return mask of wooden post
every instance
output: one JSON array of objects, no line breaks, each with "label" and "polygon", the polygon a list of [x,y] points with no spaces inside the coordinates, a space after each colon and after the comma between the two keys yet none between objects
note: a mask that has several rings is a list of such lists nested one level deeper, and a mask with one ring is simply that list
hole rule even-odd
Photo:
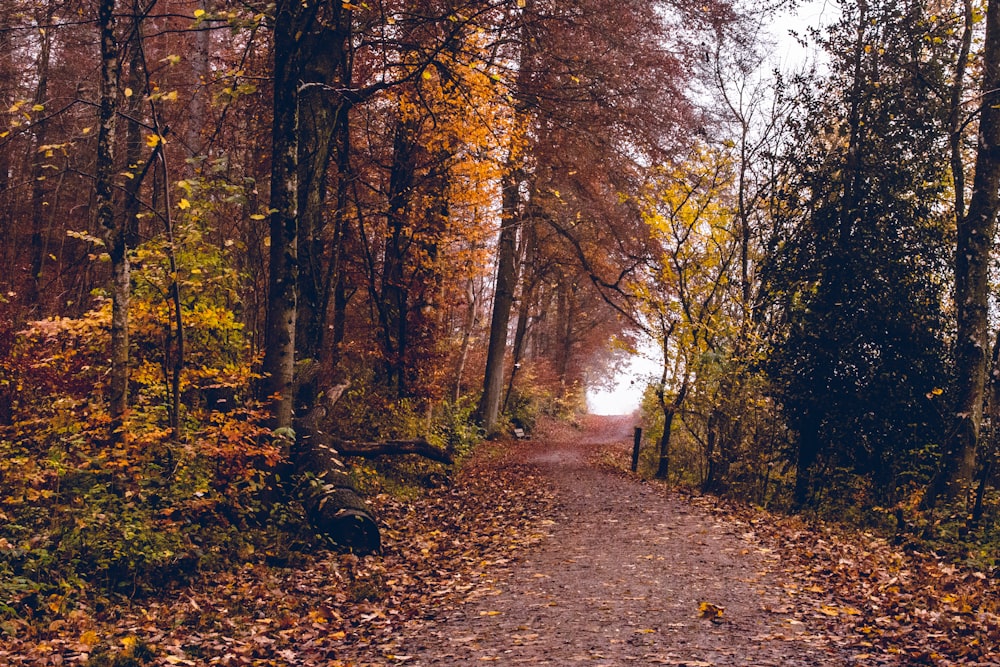
[{"label": "wooden post", "polygon": [[641,427],[635,427],[634,432],[634,440],[632,456],[632,463],[631,468],[633,472],[637,472],[640,448],[641,443],[642,431]]}]

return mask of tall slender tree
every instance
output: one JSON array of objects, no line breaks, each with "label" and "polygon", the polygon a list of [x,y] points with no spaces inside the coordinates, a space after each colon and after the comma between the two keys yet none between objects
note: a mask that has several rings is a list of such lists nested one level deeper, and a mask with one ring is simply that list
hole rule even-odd
[{"label": "tall slender tree", "polygon": [[114,203],[115,149],[115,132],[118,109],[119,45],[116,33],[115,0],[101,0],[98,7],[98,23],[101,59],[98,116],[97,156],[95,177],[97,221],[104,234],[105,243],[111,260],[112,280],[111,364],[109,409],[112,420],[111,426],[114,437],[121,437],[122,424],[128,405],[129,343],[128,335],[130,284],[130,268],[124,221],[116,212]]}]

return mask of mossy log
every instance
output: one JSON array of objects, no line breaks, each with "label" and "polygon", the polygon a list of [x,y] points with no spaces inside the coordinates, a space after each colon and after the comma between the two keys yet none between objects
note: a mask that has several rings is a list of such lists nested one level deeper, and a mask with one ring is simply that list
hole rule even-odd
[{"label": "mossy log", "polygon": [[302,499],[307,515],[315,530],[328,537],[339,545],[356,553],[371,553],[381,551],[381,538],[376,519],[363,500],[345,469],[338,453],[326,438],[313,434],[298,458],[300,471],[308,474],[307,481],[303,486]]},{"label": "mossy log", "polygon": [[383,455],[416,454],[450,465],[453,461],[451,454],[430,444],[425,439],[370,442],[336,441],[321,429],[327,414],[327,407],[334,404],[348,385],[344,384],[333,387],[319,395],[325,400],[318,402],[302,417],[295,420],[294,428],[296,435],[295,466],[308,482],[302,485],[302,501],[308,517],[314,529],[339,545],[356,553],[371,553],[380,551],[381,541],[376,519],[358,492],[342,460],[343,456],[373,457]]},{"label": "mossy log", "polygon": [[[356,553],[373,553],[381,550],[381,537],[375,517],[365,503],[348,473],[332,439],[321,429],[320,424],[327,411],[324,406],[316,405],[304,417],[295,420],[296,444],[295,464],[299,472],[304,474],[307,481],[302,487],[301,498],[308,518],[314,529],[339,545]],[[343,390],[343,385],[329,392],[331,406]]]}]

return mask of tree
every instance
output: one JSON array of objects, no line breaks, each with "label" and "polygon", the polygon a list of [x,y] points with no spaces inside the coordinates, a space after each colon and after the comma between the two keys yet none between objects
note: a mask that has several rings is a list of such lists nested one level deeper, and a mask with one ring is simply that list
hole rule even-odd
[{"label": "tree", "polygon": [[[962,193],[956,189],[957,240],[955,258],[955,296],[957,323],[955,360],[956,400],[956,418],[953,437],[948,440],[937,473],[928,488],[924,503],[932,507],[940,496],[952,501],[964,493],[970,493],[976,470],[976,459],[982,421],[990,343],[988,331],[989,293],[989,267],[996,227],[996,218],[1000,203],[1000,78],[1000,7],[996,1],[990,1],[986,13],[986,33],[982,54],[983,66],[978,137],[972,193],[967,213],[962,212]],[[960,59],[969,51],[964,38]],[[962,72],[965,64],[963,59],[958,65],[958,71]],[[965,16],[971,15],[970,7],[966,6]],[[956,176],[962,169],[955,169]]]},{"label": "tree", "polygon": [[800,505],[843,484],[857,484],[872,502],[891,502],[921,479],[919,452],[944,435],[938,405],[947,383],[944,360],[947,336],[942,275],[947,275],[948,225],[941,205],[947,194],[947,109],[940,94],[954,51],[924,18],[921,7],[862,2],[847,9],[826,47],[833,58],[831,78],[824,84],[824,95],[807,104],[790,147],[795,174],[781,195],[779,220],[787,236],[770,260],[766,285],[780,312],[780,326],[767,367],[791,428],[797,433],[795,500]]},{"label": "tree", "polygon": [[733,164],[724,153],[696,146],[684,163],[672,168],[665,168],[655,175],[642,202],[644,217],[656,245],[656,253],[650,258],[648,280],[632,284],[635,298],[643,304],[645,317],[663,353],[661,377],[655,391],[664,422],[659,444],[659,461],[655,476],[666,479],[670,470],[670,451],[675,419],[681,415],[692,389],[712,382],[711,371],[721,351],[719,341],[730,322],[725,311],[728,294],[730,269],[739,253],[739,232],[733,197],[734,181]]},{"label": "tree", "polygon": [[287,0],[276,4],[274,21],[273,68],[273,125],[271,137],[271,159],[269,283],[267,305],[267,319],[263,368],[265,375],[264,394],[272,400],[272,426],[276,429],[290,429],[292,425],[294,396],[293,391],[296,337],[299,224],[298,191],[299,109],[302,57],[297,36],[316,29],[318,4],[306,6],[292,0]]},{"label": "tree", "polygon": [[[645,239],[637,210],[621,203],[622,195],[636,194],[644,164],[656,163],[673,154],[698,125],[684,86],[694,77],[695,43],[706,33],[738,18],[727,3],[713,3],[695,9],[684,4],[627,2],[610,5],[582,0],[553,7],[543,1],[524,3],[516,18],[518,37],[511,57],[518,65],[511,84],[515,108],[526,129],[528,144],[509,170],[511,182],[505,184],[504,222],[497,248],[498,278],[491,323],[491,340],[479,415],[486,432],[494,432],[502,392],[510,315],[519,278],[522,298],[532,294],[530,286],[538,278],[520,273],[516,253],[519,235],[530,225],[549,225],[561,240],[563,251],[581,268],[586,282],[611,311],[628,323],[632,316],[623,289],[623,278],[637,267]],[[537,258],[537,266],[547,265],[545,259]]]},{"label": "tree", "polygon": [[101,67],[98,116],[97,156],[95,177],[97,222],[104,232],[105,244],[111,259],[113,312],[111,326],[111,371],[109,407],[112,433],[121,438],[122,421],[128,407],[128,367],[129,363],[128,314],[130,289],[130,269],[124,222],[116,214],[113,198],[113,181],[115,174],[115,133],[118,104],[119,46],[115,30],[115,0],[101,0],[98,9],[98,25],[100,36]]}]

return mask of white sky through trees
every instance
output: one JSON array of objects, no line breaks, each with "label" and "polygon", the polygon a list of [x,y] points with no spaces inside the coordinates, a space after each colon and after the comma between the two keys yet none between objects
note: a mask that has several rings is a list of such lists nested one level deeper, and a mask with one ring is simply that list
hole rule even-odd
[{"label": "white sky through trees", "polygon": [[[823,58],[814,44],[802,45],[795,37],[810,42],[810,29],[819,29],[835,20],[839,12],[839,6],[835,0],[809,0],[793,10],[779,14],[772,25],[771,32],[778,45],[774,52],[775,60],[771,65],[787,72],[799,70]],[[655,343],[647,341],[639,353],[623,362],[615,372],[615,377],[611,385],[589,388],[587,392],[588,410],[594,414],[605,415],[630,414],[638,408],[646,387],[651,383],[658,381],[661,373],[661,357]]]}]

